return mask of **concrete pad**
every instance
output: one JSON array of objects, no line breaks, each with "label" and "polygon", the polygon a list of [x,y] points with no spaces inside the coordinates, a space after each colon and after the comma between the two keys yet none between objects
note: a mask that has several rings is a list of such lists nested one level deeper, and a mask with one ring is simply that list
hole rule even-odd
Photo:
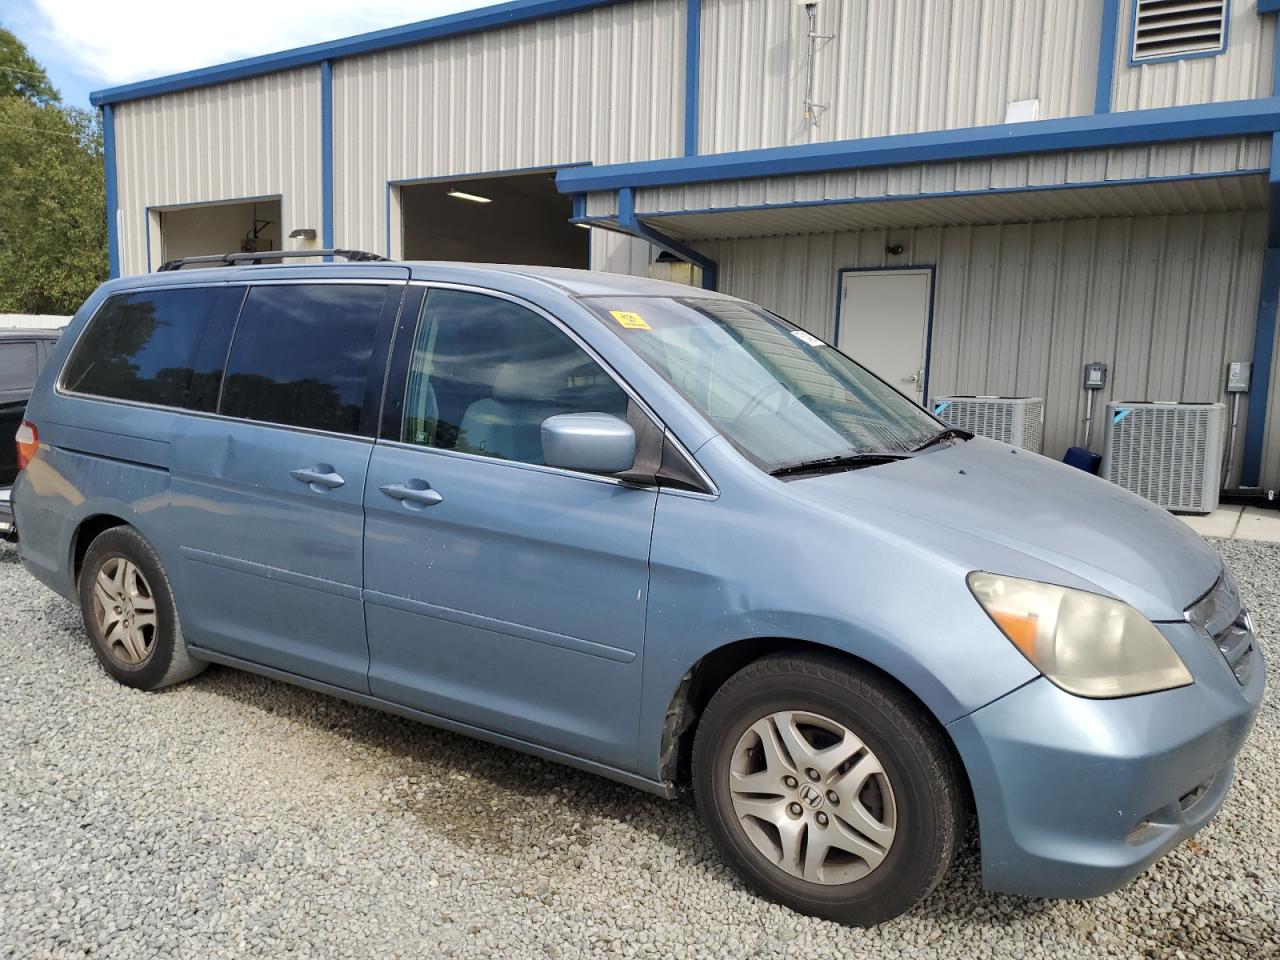
[{"label": "concrete pad", "polygon": [[1235,539],[1273,542],[1280,542],[1280,510],[1246,507],[1242,513],[1235,534]]},{"label": "concrete pad", "polygon": [[1180,519],[1202,536],[1229,539],[1234,535],[1243,509],[1240,505],[1220,507],[1211,514],[1205,515],[1181,515]]}]

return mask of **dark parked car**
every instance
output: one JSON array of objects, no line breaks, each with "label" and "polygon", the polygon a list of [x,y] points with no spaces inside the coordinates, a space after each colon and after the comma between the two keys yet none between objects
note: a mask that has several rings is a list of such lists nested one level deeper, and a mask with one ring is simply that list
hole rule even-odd
[{"label": "dark parked car", "polygon": [[[45,329],[0,329],[0,436],[11,438],[22,422],[25,409],[37,377],[61,331]],[[11,539],[14,533],[10,503],[10,489],[18,471],[15,446],[11,443],[0,443],[0,539]]]}]

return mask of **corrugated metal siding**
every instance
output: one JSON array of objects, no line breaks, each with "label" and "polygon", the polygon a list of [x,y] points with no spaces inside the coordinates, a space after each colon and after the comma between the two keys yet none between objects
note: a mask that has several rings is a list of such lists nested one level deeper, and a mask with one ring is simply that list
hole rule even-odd
[{"label": "corrugated metal siding", "polygon": [[705,0],[703,9],[700,153],[1002,123],[1009,101],[1038,98],[1040,119],[1092,113],[1097,63],[1101,4],[1093,0],[1056,0],[1046,3],[1017,0],[863,0],[818,5],[818,32],[835,36],[820,45],[816,58],[815,100],[830,107],[815,129],[802,123],[808,22],[802,5],[784,0]]},{"label": "corrugated metal siding", "polygon": [[1220,55],[1194,57],[1130,66],[1129,61],[1132,46],[1133,0],[1121,0],[1112,110],[1122,111],[1271,96],[1274,64],[1276,17],[1259,16],[1253,2],[1234,0],[1228,3],[1229,20],[1226,51]]},{"label": "corrugated metal siding", "polygon": [[[930,393],[1034,395],[1046,398],[1045,454],[1058,457],[1075,441],[1085,405],[1080,373],[1086,360],[1101,360],[1109,365],[1108,387],[1095,399],[1220,401],[1226,361],[1250,357],[1266,227],[1263,210],[1165,217],[1085,219],[1034,224],[926,228],[708,242],[697,246],[719,260],[722,290],[765,305],[829,340],[834,337],[838,269],[936,264]],[[1271,430],[1267,483],[1280,484],[1280,441]],[[886,256],[890,243],[905,246],[902,256]],[[1100,427],[1095,427],[1094,446],[1100,448]]]},{"label": "corrugated metal siding", "polygon": [[582,162],[608,163],[673,156],[682,151],[683,105],[684,8],[677,0],[637,0],[629,3],[342,61],[334,64],[335,232],[336,243],[381,251],[387,247],[386,181],[492,172]]},{"label": "corrugated metal siding", "polygon": [[147,272],[147,206],[186,204],[280,194],[284,236],[296,227],[322,227],[319,68],[307,68],[121,104],[115,110],[118,181],[122,228],[120,240],[122,274]]},{"label": "corrugated metal siding", "polygon": [[[952,192],[1031,187],[1069,183],[1087,183],[1269,169],[1270,137],[1244,137],[1207,141],[1070,152],[1043,155],[892,167],[876,169],[651,188],[637,190],[636,209],[642,212],[669,212],[851,198],[903,197]],[[603,208],[603,201],[591,196],[588,207]]]},{"label": "corrugated metal siding", "polygon": [[642,240],[605,229],[593,228],[591,232],[590,266],[593,270],[637,276],[648,276],[652,255],[650,245]]}]

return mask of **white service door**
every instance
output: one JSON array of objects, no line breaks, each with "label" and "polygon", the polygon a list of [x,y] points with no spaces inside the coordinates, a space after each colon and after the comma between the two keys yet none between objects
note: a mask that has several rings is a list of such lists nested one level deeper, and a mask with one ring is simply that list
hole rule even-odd
[{"label": "white service door", "polygon": [[925,368],[931,295],[931,272],[927,270],[893,270],[889,271],[853,271],[842,274],[840,317],[837,347],[908,396],[924,405]]}]

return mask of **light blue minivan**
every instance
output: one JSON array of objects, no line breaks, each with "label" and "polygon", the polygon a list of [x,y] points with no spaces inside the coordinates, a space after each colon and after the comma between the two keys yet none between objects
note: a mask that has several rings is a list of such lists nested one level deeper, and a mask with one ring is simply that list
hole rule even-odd
[{"label": "light blue minivan", "polygon": [[30,573],[78,605],[102,666],[121,683],[150,690],[192,677],[210,662],[238,667],[596,772],[670,798],[691,790],[725,859],[754,889],[805,913],[865,925],[905,912],[940,882],[976,812],[985,886],[1035,897],[1089,897],[1115,889],[1199,828],[1221,807],[1261,697],[1265,671],[1249,617],[1220,558],[1177,519],[1102,480],[1025,451],[951,429],[831,346],[762,308],[728,296],[646,279],[555,269],[385,261],[352,253],[353,262],[247,265],[230,255],[221,269],[178,269],[106,283],[80,309],[41,375],[17,439],[22,469],[13,495],[22,559]]}]

